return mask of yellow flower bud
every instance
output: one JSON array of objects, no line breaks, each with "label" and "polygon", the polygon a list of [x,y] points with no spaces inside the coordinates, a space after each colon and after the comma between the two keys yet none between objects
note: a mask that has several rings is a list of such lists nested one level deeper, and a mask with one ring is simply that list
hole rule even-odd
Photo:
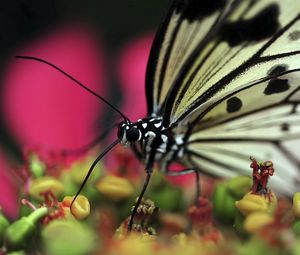
[{"label": "yellow flower bud", "polygon": [[268,224],[272,222],[273,220],[272,216],[265,212],[254,212],[247,216],[244,222],[244,229],[249,232],[252,233],[259,231],[261,228]]},{"label": "yellow flower bud", "polygon": [[243,215],[249,215],[250,213],[257,212],[265,212],[272,213],[276,207],[277,203],[277,199],[274,193],[271,192],[270,194],[265,196],[263,195],[251,194],[253,193],[249,192],[239,201],[238,200],[235,204],[236,206],[240,211]]},{"label": "yellow flower bud", "polygon": [[126,198],[127,198],[133,195],[134,191],[133,185],[126,179],[124,178],[111,175],[107,175],[100,179],[98,183],[96,185],[97,189],[106,196],[112,199],[116,200],[120,200]]},{"label": "yellow flower bud", "polygon": [[[81,220],[86,218],[90,213],[90,205],[89,201],[86,197],[82,195],[78,195],[71,208],[70,208],[71,210],[72,215],[78,220]],[[71,206],[72,200],[73,202],[74,197],[66,196],[65,198],[64,196],[63,202],[62,202],[64,206],[69,207]]]},{"label": "yellow flower bud", "polygon": [[59,195],[64,192],[64,187],[62,183],[58,180],[53,177],[49,176],[43,176],[45,177],[41,177],[34,180],[32,182],[29,189],[29,194],[34,198],[42,201],[44,198],[44,196],[41,196],[41,193],[47,191],[52,191],[54,195],[58,196]]},{"label": "yellow flower bud", "polygon": [[300,192],[298,192],[294,194],[293,199],[293,213],[295,217],[300,218]]}]

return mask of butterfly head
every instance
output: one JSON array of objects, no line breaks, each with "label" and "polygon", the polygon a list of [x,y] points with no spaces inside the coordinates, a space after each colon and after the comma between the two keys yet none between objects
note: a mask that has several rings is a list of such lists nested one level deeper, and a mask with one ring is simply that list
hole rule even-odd
[{"label": "butterfly head", "polygon": [[120,139],[120,143],[123,145],[128,145],[128,144],[136,142],[140,140],[142,136],[141,132],[134,123],[128,121],[124,121],[120,123],[118,129],[118,138]]}]

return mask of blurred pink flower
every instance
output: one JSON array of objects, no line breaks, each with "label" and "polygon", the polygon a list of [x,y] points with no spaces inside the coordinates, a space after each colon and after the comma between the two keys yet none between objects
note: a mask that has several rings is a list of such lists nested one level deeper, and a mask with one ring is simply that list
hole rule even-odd
[{"label": "blurred pink flower", "polygon": [[139,118],[145,117],[147,113],[146,110],[145,82],[146,67],[151,45],[153,38],[153,34],[148,34],[134,40],[124,47],[120,54],[120,59],[118,65],[118,76],[121,84],[123,88],[123,100],[122,111],[132,120],[130,121],[135,121]]},{"label": "blurred pink flower", "polygon": [[[51,149],[77,148],[87,143],[95,137],[93,125],[99,115],[99,109],[104,107],[99,100],[75,84],[71,80],[49,66],[38,62],[13,58],[7,68],[5,77],[2,106],[8,127],[22,147],[34,146],[39,145]],[[85,27],[73,25],[59,28],[41,37],[31,40],[28,45],[19,50],[15,55],[23,55],[39,57],[56,65],[95,91],[103,95],[106,84],[104,73],[103,54],[92,31]]]},{"label": "blurred pink flower", "polygon": [[18,207],[17,203],[18,199],[18,185],[16,175],[15,177],[13,173],[14,171],[12,167],[8,162],[5,153],[4,155],[2,151],[0,151],[0,206],[2,209],[5,215],[9,216],[9,218],[16,218],[18,213]]}]

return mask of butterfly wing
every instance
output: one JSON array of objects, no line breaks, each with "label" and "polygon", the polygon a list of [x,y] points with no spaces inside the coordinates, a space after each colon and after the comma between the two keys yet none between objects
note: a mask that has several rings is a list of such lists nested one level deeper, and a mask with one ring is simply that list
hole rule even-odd
[{"label": "butterfly wing", "polygon": [[223,15],[225,6],[227,5],[225,1],[194,1],[176,0],[171,2],[168,12],[157,33],[153,43],[148,63],[146,75],[146,93],[148,109],[148,115],[159,114],[162,110],[162,105],[165,103],[166,97],[175,81],[175,79],[183,70],[185,64],[197,48],[206,40],[206,36],[209,32],[210,28],[216,24],[218,19]]},{"label": "butterfly wing", "polygon": [[[203,125],[196,120],[190,124],[191,132],[186,145],[186,156],[184,160],[186,165],[199,168],[211,175],[222,176],[232,176],[236,174],[249,175],[251,169],[246,167],[249,163],[249,156],[251,155],[262,161],[267,160],[272,160],[275,165],[275,175],[271,180],[274,186],[279,190],[285,193],[294,193],[299,187],[300,176],[299,173],[299,161],[300,157],[297,153],[300,143],[300,85],[299,81],[300,77],[300,73],[296,71],[279,76],[275,79],[256,83],[251,86],[245,86],[216,101],[213,106],[208,107],[202,119]],[[270,90],[270,83],[280,84],[280,81],[288,81],[289,90],[285,92],[277,93],[275,97],[269,101],[267,96],[261,92]],[[244,102],[245,109],[235,112],[230,113],[227,109],[236,110],[241,106],[238,98],[246,98]],[[253,97],[246,97],[245,92],[249,95],[253,95]],[[230,105],[230,101],[235,103]]]},{"label": "butterfly wing", "polygon": [[300,3],[293,0],[282,1],[278,0],[210,1],[184,0],[174,0],[167,15],[154,41],[149,60],[146,79],[146,89],[149,114],[163,116],[165,127],[170,127],[176,134],[186,134],[187,146],[184,162],[212,175],[229,176],[237,173],[250,174],[250,168],[245,170],[250,154],[262,160],[274,160],[277,174],[273,181],[285,193],[290,185],[292,190],[299,179],[298,162],[295,156],[284,145],[300,137],[298,105],[300,94],[299,90],[300,66],[299,56],[300,52]]},{"label": "butterfly wing", "polygon": [[[299,19],[299,3],[292,0],[283,1],[269,0],[255,1],[251,0],[237,1],[204,1],[190,0],[174,0],[167,16],[160,29],[154,41],[148,64],[146,79],[146,90],[149,115],[163,113],[165,127],[179,121],[202,103],[207,101],[218,94],[235,88],[246,83],[265,77],[267,73],[275,64],[276,60],[284,54],[291,54],[292,50],[298,51],[299,47],[297,27]],[[245,72],[251,68],[250,76],[246,76]],[[269,55],[277,55],[268,61]],[[261,63],[265,64],[262,69]],[[274,41],[278,42],[275,46]]]}]

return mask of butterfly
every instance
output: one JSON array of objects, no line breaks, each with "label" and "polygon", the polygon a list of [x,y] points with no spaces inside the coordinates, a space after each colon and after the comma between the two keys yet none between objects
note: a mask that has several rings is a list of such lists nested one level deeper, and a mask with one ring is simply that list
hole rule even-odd
[{"label": "butterfly", "polygon": [[118,138],[93,163],[82,187],[97,162],[118,143],[132,148],[138,158],[145,164],[146,178],[141,194],[133,210],[129,225],[131,225],[134,215],[148,185],[155,163],[159,164],[160,170],[169,175],[175,175],[169,168],[175,161],[187,167],[176,174],[183,174],[195,172],[198,180],[200,172],[213,176],[230,177],[236,175],[250,175],[250,168],[247,168],[249,156],[255,154],[258,160],[270,159],[274,161],[276,166],[276,175],[272,180],[272,185],[282,193],[292,194],[300,184],[299,161],[292,151],[298,150],[294,142],[293,148],[289,143],[300,139],[300,2],[293,0],[211,0],[207,1],[191,0],[172,0],[167,12],[154,39],[148,62],[146,74],[146,95],[148,116],[133,122],[106,100],[54,65],[38,58],[21,56],[21,58],[31,58],[51,65],[108,104],[124,118],[118,127]]}]

